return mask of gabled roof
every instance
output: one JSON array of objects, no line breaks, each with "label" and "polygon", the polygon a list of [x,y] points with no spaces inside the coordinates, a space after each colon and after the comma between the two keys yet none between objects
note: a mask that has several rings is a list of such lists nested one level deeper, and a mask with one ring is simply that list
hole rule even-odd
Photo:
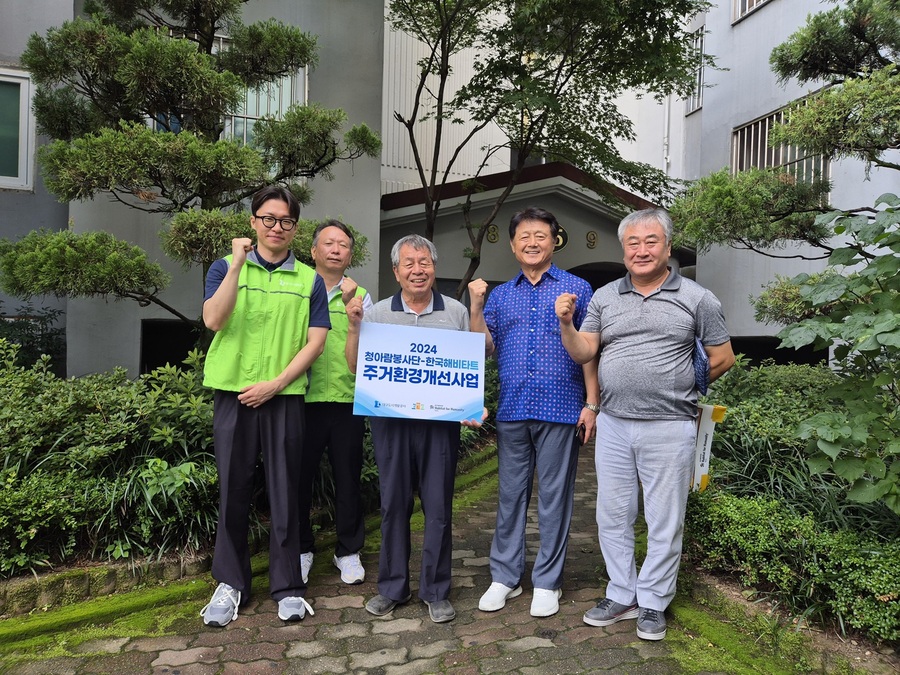
[{"label": "gabled roof", "polygon": [[[565,180],[592,191],[600,197],[608,196],[635,209],[651,208],[656,205],[628,191],[604,181],[599,181],[571,164],[560,162],[528,166],[523,169],[512,195],[527,189],[532,184],[555,179],[560,182]],[[381,200],[381,208],[384,212],[424,204],[425,194],[423,187],[382,195]],[[507,185],[512,171],[506,171],[478,177],[479,192],[473,195],[473,201],[479,201],[479,194],[504,189]],[[462,181],[447,182],[440,190],[440,200],[444,201],[462,198],[466,193],[463,186],[470,181]]]},{"label": "gabled roof", "polygon": [[[551,193],[578,203],[587,210],[603,214],[613,227],[630,209],[637,210],[656,207],[657,205],[624,189],[607,182],[598,180],[573,165],[562,162],[526,166],[523,170],[516,185],[506,201],[507,206],[514,208],[516,203],[528,205]],[[425,192],[423,187],[381,195],[382,225],[415,222],[421,219],[421,208],[425,200]],[[472,196],[473,206],[494,200],[498,192],[506,188],[511,172],[507,171],[478,177],[479,189]],[[439,193],[444,214],[462,206],[466,194],[464,187],[468,181],[456,181],[445,184]],[[683,266],[696,264],[696,252],[688,247],[679,247],[672,252]]]}]

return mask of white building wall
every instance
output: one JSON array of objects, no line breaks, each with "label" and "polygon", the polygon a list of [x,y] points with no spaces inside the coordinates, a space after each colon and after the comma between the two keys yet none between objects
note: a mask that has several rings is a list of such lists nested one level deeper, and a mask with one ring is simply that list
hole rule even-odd
[{"label": "white building wall", "polygon": [[[67,359],[68,375],[74,376],[107,371],[115,367],[125,368],[131,376],[139,375],[140,369],[142,319],[175,319],[173,315],[157,305],[141,307],[135,300],[69,299],[67,317]],[[172,278],[172,282],[166,290],[159,294],[161,300],[191,319],[200,319],[203,290],[203,278],[199,266],[186,270],[162,253],[159,237],[162,219],[158,214],[148,214],[110,201],[103,195],[93,201],[70,204],[71,227],[76,232],[103,230],[140,247],[147,252],[149,260],[159,263]]]},{"label": "white building wall", "polygon": [[[411,118],[419,79],[418,62],[429,54],[427,47],[409,35],[392,29],[386,23],[384,46],[384,86],[383,105],[382,194],[388,194],[422,187],[422,181],[416,167],[414,156],[406,127],[394,118],[394,113],[399,112],[405,120]],[[498,127],[491,125],[471,139],[455,161],[447,179],[449,183],[474,176],[485,159],[485,147],[505,144],[506,139]],[[447,100],[472,77],[475,50],[469,49],[456,54],[451,60],[452,72],[447,84]],[[420,154],[426,167],[430,167],[434,147],[437,124],[434,119],[422,119],[431,109],[421,106],[415,131]],[[455,124],[445,121],[442,129],[441,160],[437,182],[441,182],[444,169],[452,154],[464,139],[470,128],[467,124]],[[492,156],[481,173],[487,174],[509,170],[509,151],[502,151]],[[436,86],[438,79],[432,78],[431,83]],[[423,104],[428,96],[426,92],[423,96]]]},{"label": "white building wall", "polygon": [[[364,123],[377,133],[382,132],[382,104],[384,37],[385,30],[383,0],[354,0],[350,2],[324,2],[320,0],[269,0],[245,5],[249,21],[274,17],[318,36],[318,65],[309,74],[308,100],[330,108],[340,108],[347,113],[348,126]],[[378,249],[380,237],[381,162],[378,158],[364,157],[351,162],[343,162],[333,167],[334,180],[314,179],[311,183],[314,193],[313,202],[302,210],[302,217],[314,219],[336,218],[352,226],[367,237],[371,260]],[[378,298],[377,266],[369,263],[349,272],[357,282]]]},{"label": "white building wall", "polygon": [[[68,205],[60,203],[46,189],[33,155],[32,162],[31,189],[0,189],[0,237],[14,241],[26,235],[29,231],[40,228],[58,230],[66,227],[68,216]],[[73,3],[56,0],[4,0],[0,5],[0,66],[18,70],[22,68],[20,58],[31,35],[35,33],[44,33],[47,29],[72,19],[75,13]],[[37,297],[32,299],[31,306],[66,310],[66,300]],[[22,305],[23,301],[0,293],[3,313],[13,313]],[[37,137],[36,142],[37,147],[47,142],[46,137]]]},{"label": "white building wall", "polygon": [[[818,0],[771,0],[737,22],[732,21],[732,2],[723,2],[711,8],[690,27],[706,24],[705,53],[714,57],[719,69],[706,68],[702,108],[686,115],[685,101],[672,99],[658,105],[650,99],[624,101],[637,130],[637,142],[621,147],[624,156],[647,162],[668,172],[674,178],[693,180],[731,165],[731,134],[735,128],[768,115],[819,87],[813,84],[801,86],[794,81],[781,85],[769,65],[770,52],[805,23],[808,15],[830,9]],[[797,258],[779,260],[751,252],[717,247],[697,259],[697,280],[716,294],[723,304],[732,335],[738,337],[763,336],[777,334],[779,327],[763,325],[754,320],[750,296],[758,296],[763,287],[778,275],[791,277],[801,272],[823,269],[824,262],[807,262]],[[848,208],[870,204],[880,193],[898,190],[894,172],[873,169],[868,177],[863,162],[842,159],[831,163],[832,203],[837,207]],[[780,255],[821,255],[818,249],[789,248],[772,251]],[[669,153],[661,152],[668,137]],[[671,116],[666,123],[667,104]],[[662,160],[668,154],[668,167]]]}]

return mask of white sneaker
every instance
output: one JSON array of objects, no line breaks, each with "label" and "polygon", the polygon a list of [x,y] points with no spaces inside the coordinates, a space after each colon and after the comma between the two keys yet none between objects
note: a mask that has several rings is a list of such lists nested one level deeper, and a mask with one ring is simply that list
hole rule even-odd
[{"label": "white sneaker", "polygon": [[530,613],[534,617],[547,617],[556,614],[559,610],[559,600],[563,594],[561,588],[555,590],[535,588],[534,590]]},{"label": "white sneaker", "polygon": [[365,571],[360,560],[359,554],[357,553],[340,557],[334,556],[333,561],[334,565],[340,570],[342,583],[353,585],[362,583],[365,578]]},{"label": "white sneaker", "polygon": [[492,582],[491,587],[481,596],[478,607],[480,611],[490,612],[501,610],[505,605],[507,600],[521,595],[522,591],[521,585],[511,588],[499,582]]},{"label": "white sneaker", "polygon": [[278,615],[281,620],[286,621],[297,621],[302,620],[307,613],[314,616],[314,611],[305,598],[297,596],[293,596],[284,598],[278,601]]},{"label": "white sneaker", "polygon": [[304,553],[301,553],[300,559],[301,575],[303,583],[307,585],[310,571],[313,564],[314,556],[313,552],[308,552]]},{"label": "white sneaker", "polygon": [[200,612],[205,625],[219,627],[223,627],[237,618],[242,593],[225,583],[219,583],[209,603]]}]

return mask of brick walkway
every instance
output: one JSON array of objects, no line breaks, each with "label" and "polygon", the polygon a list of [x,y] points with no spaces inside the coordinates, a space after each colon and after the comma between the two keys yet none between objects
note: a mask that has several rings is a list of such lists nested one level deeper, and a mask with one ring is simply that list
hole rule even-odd
[{"label": "brick walkway", "polygon": [[376,593],[377,552],[364,554],[367,582],[353,587],[342,584],[328,554],[321,553],[311,574],[308,597],[316,612],[301,622],[288,624],[277,619],[275,603],[260,588],[249,606],[225,629],[206,628],[198,615],[188,634],[159,638],[126,638],[88,642],[78,647],[85,657],[49,659],[0,670],[14,675],[55,673],[77,675],[92,673],[192,675],[276,673],[358,673],[393,675],[421,673],[679,673],[683,671],[671,656],[669,642],[645,642],[636,638],[634,620],[603,628],[587,627],[580,617],[602,595],[597,567],[601,561],[594,522],[596,485],[591,446],[581,452],[561,611],[551,618],[535,619],[529,613],[531,598],[530,569],[538,544],[534,502],[528,534],[528,564],[523,594],[496,613],[479,612],[477,602],[490,583],[488,556],[495,518],[495,495],[481,504],[458,511],[454,525],[454,559],[452,601],[458,613],[453,623],[435,624],[429,620],[426,606],[416,598],[419,559],[412,559],[413,601],[378,619],[365,612],[364,602]]}]

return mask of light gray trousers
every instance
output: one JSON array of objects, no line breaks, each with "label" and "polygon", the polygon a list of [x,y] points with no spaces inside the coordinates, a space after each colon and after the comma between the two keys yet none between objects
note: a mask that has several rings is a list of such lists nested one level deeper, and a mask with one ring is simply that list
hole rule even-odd
[{"label": "light gray trousers", "polygon": [[[600,545],[610,581],[605,596],[626,606],[636,602],[643,608],[665,611],[674,596],[682,546],[685,512],[693,465],[693,454],[696,438],[696,423],[691,420],[639,420],[619,418],[601,412],[598,416],[595,461],[598,482],[597,519]],[[638,575],[636,569],[634,547],[634,526],[638,512],[638,498],[643,487],[644,515],[648,529],[648,552]]]}]

